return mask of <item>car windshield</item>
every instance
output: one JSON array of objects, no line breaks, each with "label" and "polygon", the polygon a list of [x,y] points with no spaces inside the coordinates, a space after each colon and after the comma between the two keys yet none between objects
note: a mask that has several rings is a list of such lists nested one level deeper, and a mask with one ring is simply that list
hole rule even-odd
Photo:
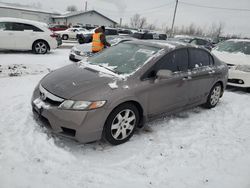
[{"label": "car windshield", "polygon": [[217,51],[221,51],[222,53],[222,51],[232,53],[236,53],[240,52],[246,54],[246,55],[250,55],[250,42],[246,41],[227,41],[219,43],[217,47],[215,48]]},{"label": "car windshield", "polygon": [[88,61],[91,64],[93,64],[105,67],[112,70],[114,72],[118,74],[130,74],[135,71],[146,62],[146,61],[160,50],[160,48],[149,46],[139,44],[127,43],[122,43],[112,47],[111,47],[98,54],[95,56],[89,58]]}]

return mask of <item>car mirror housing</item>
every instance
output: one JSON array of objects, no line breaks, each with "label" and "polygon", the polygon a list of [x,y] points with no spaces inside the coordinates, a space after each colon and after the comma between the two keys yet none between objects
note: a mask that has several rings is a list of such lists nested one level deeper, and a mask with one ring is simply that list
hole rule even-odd
[{"label": "car mirror housing", "polygon": [[158,79],[167,79],[172,77],[173,73],[171,70],[164,69],[166,70],[163,69],[161,70],[159,70],[156,75]]}]

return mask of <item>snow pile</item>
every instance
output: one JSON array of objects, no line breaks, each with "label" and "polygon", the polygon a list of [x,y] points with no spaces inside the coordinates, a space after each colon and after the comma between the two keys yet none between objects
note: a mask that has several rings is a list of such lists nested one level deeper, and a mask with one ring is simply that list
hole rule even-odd
[{"label": "snow pile", "polygon": [[41,74],[50,72],[50,69],[45,67],[41,65],[29,65],[19,64],[7,65],[3,65],[3,67],[0,63],[0,77],[6,77],[11,76],[9,77],[18,76],[31,75],[37,74]]},{"label": "snow pile", "polygon": [[[152,132],[137,131],[130,141],[122,145],[116,146],[111,146],[103,142],[99,142],[88,144],[80,144],[73,141],[48,134],[45,129],[40,127],[33,119],[30,101],[33,90],[43,75],[29,75],[20,77],[10,77],[0,78],[0,158],[0,188],[19,188],[30,187],[43,188],[47,187],[74,188],[84,187],[99,188],[114,187],[123,188],[132,187],[163,188],[167,187],[174,188],[237,188],[249,188],[250,184],[249,176],[250,172],[250,118],[249,114],[250,94],[241,91],[233,90],[226,91],[224,96],[216,108],[208,110],[199,107],[168,117],[148,123]],[[36,55],[18,54],[1,54],[1,60],[4,59],[6,64],[16,64],[16,58],[22,59],[20,64],[42,63],[47,68],[59,68],[65,64],[69,64],[67,51],[59,50],[54,53],[44,56],[39,56],[40,63]]]}]

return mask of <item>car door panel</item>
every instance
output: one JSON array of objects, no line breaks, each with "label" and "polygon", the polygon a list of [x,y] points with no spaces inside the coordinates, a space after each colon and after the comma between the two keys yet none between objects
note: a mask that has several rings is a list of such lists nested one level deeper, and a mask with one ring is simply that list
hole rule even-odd
[{"label": "car door panel", "polygon": [[210,64],[209,55],[205,50],[199,49],[194,49],[190,48],[189,51],[190,56],[189,65],[191,70],[190,73],[192,80],[190,80],[192,86],[194,90],[194,95],[190,98],[189,102],[190,104],[200,102],[198,101],[203,101],[210,91],[215,81],[215,75],[214,77],[215,72],[215,69],[212,62]]},{"label": "car door panel", "polygon": [[[144,84],[144,89],[142,93],[146,96],[148,104],[148,112],[149,116],[152,116],[174,110],[186,105],[188,101],[189,95],[189,76],[187,71],[188,65],[188,53],[186,49],[182,49],[180,50],[176,50],[166,55],[159,60],[146,74],[146,78],[151,78],[141,83]],[[157,78],[156,73],[160,70],[165,70],[172,70],[172,76],[168,78],[162,79]]]},{"label": "car door panel", "polygon": [[1,22],[0,25],[1,25],[0,32],[0,49],[12,50],[15,49],[14,35],[14,32],[12,30],[12,23],[8,22]]}]

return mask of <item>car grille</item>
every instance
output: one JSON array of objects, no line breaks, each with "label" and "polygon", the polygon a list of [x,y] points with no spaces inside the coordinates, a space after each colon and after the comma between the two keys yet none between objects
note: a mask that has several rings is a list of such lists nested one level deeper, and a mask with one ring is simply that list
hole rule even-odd
[{"label": "car grille", "polygon": [[40,94],[40,99],[44,101],[44,102],[54,106],[59,106],[64,100],[64,99],[57,96],[49,92],[44,88],[43,88],[41,84],[40,84],[39,88]]}]

